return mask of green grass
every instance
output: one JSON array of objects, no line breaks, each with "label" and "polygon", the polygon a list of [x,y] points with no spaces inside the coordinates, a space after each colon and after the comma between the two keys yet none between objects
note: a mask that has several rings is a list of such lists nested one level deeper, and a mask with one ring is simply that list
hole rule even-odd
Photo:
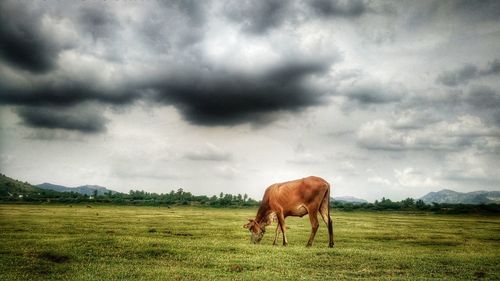
[{"label": "green grass", "polygon": [[393,213],[332,212],[337,245],[332,249],[328,248],[326,226],[321,224],[313,248],[305,248],[310,229],[308,218],[287,218],[289,247],[272,246],[274,224],[260,245],[250,245],[248,231],[242,228],[247,219],[255,215],[255,209],[220,209],[177,207],[170,208],[118,206],[87,206],[19,205],[0,205],[0,280],[187,280],[308,280],[343,279],[406,279],[417,280],[440,279],[500,279],[500,216],[463,216]]}]

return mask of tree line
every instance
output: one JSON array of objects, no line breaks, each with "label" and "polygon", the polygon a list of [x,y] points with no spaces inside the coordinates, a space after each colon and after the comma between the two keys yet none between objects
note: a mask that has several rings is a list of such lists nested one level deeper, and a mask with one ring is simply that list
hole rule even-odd
[{"label": "tree line", "polygon": [[407,198],[400,201],[393,201],[384,197],[379,201],[378,199],[373,203],[355,203],[340,201],[332,201],[331,206],[335,209],[345,211],[353,211],[357,210],[370,211],[416,211],[423,212],[446,213],[452,214],[473,213],[485,213],[500,214],[500,204],[479,204],[481,205],[465,204],[437,203],[427,204],[422,200],[416,200],[412,198]]},{"label": "tree line", "polygon": [[214,195],[210,197],[205,195],[194,195],[180,188],[176,191],[173,190],[168,193],[152,193],[141,190],[130,190],[129,193],[114,193],[110,191],[103,194],[98,194],[98,190],[94,190],[92,195],[81,194],[74,192],[60,192],[49,190],[41,190],[37,192],[27,192],[11,194],[0,194],[0,202],[28,202],[39,203],[44,202],[70,204],[71,203],[104,203],[115,204],[138,205],[201,205],[218,207],[241,206],[258,206],[259,202],[251,198],[246,194],[240,194],[234,195],[221,192],[218,196]]}]

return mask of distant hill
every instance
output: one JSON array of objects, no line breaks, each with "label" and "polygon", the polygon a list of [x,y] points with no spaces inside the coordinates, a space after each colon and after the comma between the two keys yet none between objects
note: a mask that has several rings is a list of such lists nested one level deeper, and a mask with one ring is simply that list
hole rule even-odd
[{"label": "distant hill", "polygon": [[38,187],[47,190],[52,190],[60,192],[73,192],[88,195],[93,195],[95,189],[96,191],[97,189],[98,195],[104,195],[104,194],[109,192],[110,190],[112,194],[120,193],[119,192],[112,190],[108,189],[105,187],[100,186],[96,185],[86,185],[75,187],[70,187],[48,183],[43,183],[36,186]]},{"label": "distant hill", "polygon": [[5,197],[12,196],[16,196],[20,194],[28,194],[41,192],[42,190],[26,182],[23,182],[13,179],[2,174],[0,174],[0,196]]},{"label": "distant hill", "polygon": [[351,196],[338,196],[340,197],[335,197],[331,198],[333,201],[349,203],[368,203],[368,201]]},{"label": "distant hill", "polygon": [[423,201],[428,204],[434,203],[469,204],[481,204],[496,203],[500,203],[500,191],[477,191],[465,193],[457,192],[452,190],[446,189],[436,192],[431,192],[420,198]]}]

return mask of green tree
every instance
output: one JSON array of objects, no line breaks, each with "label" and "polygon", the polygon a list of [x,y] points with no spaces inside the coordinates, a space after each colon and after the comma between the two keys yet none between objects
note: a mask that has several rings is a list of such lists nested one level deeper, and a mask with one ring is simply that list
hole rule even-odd
[{"label": "green tree", "polygon": [[402,207],[406,209],[413,208],[415,205],[415,200],[412,198],[407,198],[401,201],[401,203]]},{"label": "green tree", "polygon": [[419,199],[420,200],[417,200],[415,204],[417,209],[422,210],[426,208],[426,205],[423,200]]}]

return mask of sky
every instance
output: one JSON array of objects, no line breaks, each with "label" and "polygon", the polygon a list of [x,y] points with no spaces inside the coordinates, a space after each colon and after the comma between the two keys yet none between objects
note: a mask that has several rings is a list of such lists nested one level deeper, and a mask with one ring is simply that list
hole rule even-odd
[{"label": "sky", "polygon": [[258,200],[270,184],[315,175],[325,178],[332,185],[332,196],[354,196],[372,201],[384,197],[399,200],[409,197],[418,198],[431,191],[450,189],[463,192],[500,189],[500,1],[368,1],[358,0],[236,1],[154,0],[102,1],[17,0],[0,2],[0,171],[8,176],[35,184],[46,182],[69,186],[96,184],[124,192],[134,189],[163,193],[181,188],[194,194],[245,193]]}]

